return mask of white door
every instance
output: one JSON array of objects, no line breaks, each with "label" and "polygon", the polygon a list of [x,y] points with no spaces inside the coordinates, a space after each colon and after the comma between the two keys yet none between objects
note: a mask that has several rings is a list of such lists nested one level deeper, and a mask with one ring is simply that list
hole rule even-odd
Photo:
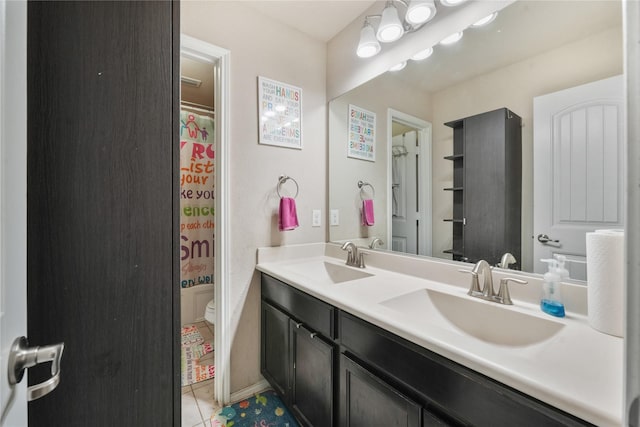
[{"label": "white door", "polygon": [[0,425],[10,427],[27,425],[27,415],[26,380],[13,387],[9,387],[6,376],[9,350],[15,338],[26,335],[26,156],[27,149],[26,128],[26,89],[27,7],[26,2],[0,0],[0,182],[0,383],[1,418]]},{"label": "white door", "polygon": [[418,199],[417,178],[418,174],[417,165],[417,131],[410,131],[392,138],[392,183],[391,198],[392,208],[392,250],[408,253],[418,254]]},{"label": "white door", "polygon": [[623,129],[624,113],[623,76],[617,76],[534,98],[534,211],[533,238],[534,272],[543,274],[547,269],[540,259],[562,254],[575,261],[567,266],[572,279],[586,280],[586,232],[604,228],[622,228],[624,223],[624,138]]}]

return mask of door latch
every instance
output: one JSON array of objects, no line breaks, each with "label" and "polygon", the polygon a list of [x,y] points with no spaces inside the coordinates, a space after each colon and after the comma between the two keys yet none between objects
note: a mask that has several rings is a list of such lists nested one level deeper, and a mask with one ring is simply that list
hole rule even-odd
[{"label": "door latch", "polygon": [[15,385],[21,381],[24,375],[25,370],[36,365],[47,362],[51,362],[51,377],[47,380],[39,384],[27,387],[27,400],[32,401],[44,396],[54,390],[58,385],[60,381],[60,365],[65,343],[59,343],[54,345],[38,347],[28,347],[28,343],[26,337],[19,337],[14,340],[9,356],[8,365],[8,379],[11,386]]}]

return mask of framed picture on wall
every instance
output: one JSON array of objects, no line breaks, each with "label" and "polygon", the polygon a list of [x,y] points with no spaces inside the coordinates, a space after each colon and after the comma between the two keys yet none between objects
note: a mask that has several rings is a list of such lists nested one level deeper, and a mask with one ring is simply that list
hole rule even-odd
[{"label": "framed picture on wall", "polygon": [[349,104],[348,121],[348,146],[347,157],[370,161],[375,161],[376,119],[376,114],[354,105]]},{"label": "framed picture on wall", "polygon": [[302,90],[294,86],[259,76],[258,81],[259,139],[259,144],[263,144],[298,149],[302,149]]}]

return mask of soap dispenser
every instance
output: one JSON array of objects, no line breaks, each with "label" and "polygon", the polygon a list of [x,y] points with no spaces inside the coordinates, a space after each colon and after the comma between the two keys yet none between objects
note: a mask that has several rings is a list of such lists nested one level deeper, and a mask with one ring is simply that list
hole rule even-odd
[{"label": "soap dispenser", "polygon": [[557,269],[556,271],[559,276],[559,281],[562,282],[566,282],[570,277],[569,271],[565,268],[565,264],[567,260],[566,256],[564,255],[555,254],[554,257],[557,261]]},{"label": "soap dispenser", "polygon": [[554,259],[541,259],[541,261],[549,264],[549,268],[548,272],[544,274],[544,281],[542,289],[542,295],[540,305],[542,311],[551,315],[558,317],[565,317],[565,310],[560,291],[560,276],[558,273],[558,261]]}]

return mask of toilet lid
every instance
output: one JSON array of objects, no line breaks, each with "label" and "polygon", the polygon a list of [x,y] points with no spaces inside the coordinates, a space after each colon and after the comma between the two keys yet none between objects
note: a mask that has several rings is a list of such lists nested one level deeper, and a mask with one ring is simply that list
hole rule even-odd
[{"label": "toilet lid", "polygon": [[212,300],[208,302],[207,307],[207,309],[214,309],[215,307],[215,302],[212,298]]}]

